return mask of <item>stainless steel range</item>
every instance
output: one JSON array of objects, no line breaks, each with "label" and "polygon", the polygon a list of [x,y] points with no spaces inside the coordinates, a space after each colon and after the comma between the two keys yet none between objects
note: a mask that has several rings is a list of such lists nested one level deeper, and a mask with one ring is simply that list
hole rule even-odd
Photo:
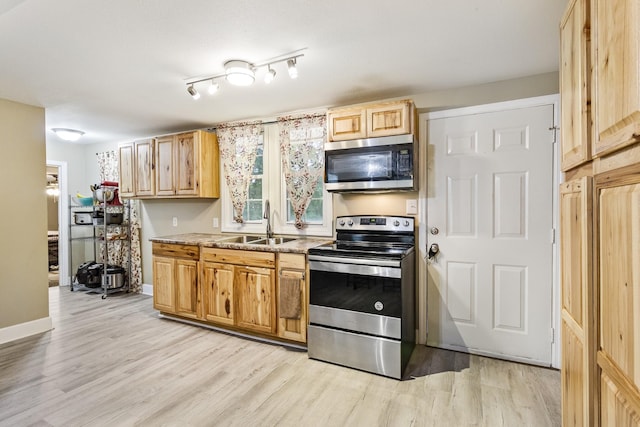
[{"label": "stainless steel range", "polygon": [[310,281],[308,345],[308,357],[400,379],[403,375],[415,344],[415,241],[414,218],[408,217],[370,215],[366,216],[343,216],[336,219],[337,238],[335,243],[320,246],[309,250]]}]

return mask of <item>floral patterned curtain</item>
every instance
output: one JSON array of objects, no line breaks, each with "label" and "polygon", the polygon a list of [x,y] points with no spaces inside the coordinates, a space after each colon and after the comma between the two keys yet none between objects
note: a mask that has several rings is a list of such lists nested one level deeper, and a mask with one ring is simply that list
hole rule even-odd
[{"label": "floral patterned curtain", "polygon": [[[138,293],[142,291],[141,255],[140,240],[140,231],[141,225],[139,217],[139,201],[135,200],[124,201],[124,218],[130,220],[131,224],[131,240],[127,241],[127,232],[126,227],[110,227],[107,237],[109,243],[106,263],[120,266],[130,273],[129,282],[129,291]],[[119,181],[118,157],[116,151],[106,151],[108,152],[97,153],[99,173],[101,181]],[[120,212],[119,208],[111,207],[107,206],[107,212],[113,211]],[[100,254],[104,253],[104,243],[100,243]],[[131,267],[129,271],[129,259],[131,260]],[[130,251],[131,257],[129,258]]]},{"label": "floral patterned curtain", "polygon": [[295,226],[300,230],[303,226],[302,217],[310,203],[318,182],[324,171],[324,144],[326,140],[326,115],[303,115],[294,117],[288,116],[278,118],[279,135],[282,166],[288,195],[290,199],[295,217]]},{"label": "floral patterned curtain", "polygon": [[217,126],[216,131],[218,137],[221,157],[223,164],[223,171],[234,210],[234,222],[243,223],[243,211],[246,204],[250,182],[260,136],[263,131],[262,121],[251,122],[225,123]]}]

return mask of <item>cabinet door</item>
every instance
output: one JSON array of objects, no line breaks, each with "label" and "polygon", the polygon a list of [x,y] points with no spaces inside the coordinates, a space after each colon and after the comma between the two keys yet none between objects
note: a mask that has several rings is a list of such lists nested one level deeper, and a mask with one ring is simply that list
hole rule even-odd
[{"label": "cabinet door", "polygon": [[237,308],[236,313],[236,326],[265,333],[273,334],[276,330],[275,305],[275,273],[273,269],[254,267],[235,266],[235,292]]},{"label": "cabinet door", "polygon": [[175,296],[174,289],[175,267],[175,259],[166,257],[153,256],[153,292],[154,308],[162,312],[175,313]]},{"label": "cabinet door", "polygon": [[[605,177],[596,177],[598,193],[598,232],[600,316],[600,349],[599,362],[602,357],[608,359],[636,389],[636,399],[640,400],[640,358],[640,164],[625,170],[630,171],[616,179],[614,172],[607,173]],[[601,182],[611,177],[611,182]],[[606,365],[601,365],[602,370],[606,370]]]},{"label": "cabinet door", "polygon": [[618,388],[612,380],[607,374],[603,372],[601,383],[601,420],[600,425],[604,427],[617,427],[621,426],[632,427],[640,427],[640,404],[636,401],[630,401],[625,398],[625,392]]},{"label": "cabinet door", "polygon": [[591,150],[589,118],[590,112],[590,86],[589,73],[590,69],[589,18],[589,0],[572,0],[561,23],[560,33],[561,45],[560,88],[561,98],[561,160],[562,170],[566,171],[591,159]]},{"label": "cabinet door", "polygon": [[175,183],[175,194],[180,195],[197,195],[199,187],[199,149],[195,133],[191,132],[190,133],[180,134],[175,136],[175,163],[174,167]]},{"label": "cabinet door", "polygon": [[134,178],[135,174],[135,166],[134,143],[119,144],[119,196],[129,198],[135,196],[135,182]]},{"label": "cabinet door", "polygon": [[592,284],[592,234],[592,177],[583,178],[564,183],[560,187],[560,207],[561,283],[561,316],[562,320],[561,337],[562,341],[561,374],[562,417],[564,426],[585,426],[594,425],[594,406],[587,403],[596,399],[597,377],[595,370],[596,313],[594,309],[596,296]]},{"label": "cabinet door", "polygon": [[234,265],[204,262],[202,271],[204,310],[204,318],[209,321],[230,325],[234,324]]},{"label": "cabinet door", "polygon": [[331,111],[328,114],[328,137],[329,141],[339,141],[366,138],[367,127],[366,126],[366,110],[363,108],[356,108],[354,109]]},{"label": "cabinet door", "polygon": [[366,120],[367,128],[367,137],[376,137],[398,135],[411,133],[412,115],[412,111],[411,104],[407,102],[401,102],[397,103],[386,104],[376,107],[367,108],[366,112],[367,116]]},{"label": "cabinet door", "polygon": [[170,196],[175,194],[174,171],[174,135],[156,138],[156,165],[157,169],[156,174],[156,195],[161,196]]},{"label": "cabinet door", "polygon": [[190,260],[177,259],[175,262],[175,280],[176,302],[176,313],[183,316],[188,317],[195,318],[199,317],[200,299],[200,295],[198,285],[198,261]]},{"label": "cabinet door", "polygon": [[151,196],[155,195],[155,168],[154,147],[154,143],[152,139],[141,141],[135,142],[135,178],[134,182],[136,190],[135,189],[136,196]]},{"label": "cabinet door", "polygon": [[[307,294],[306,271],[306,258],[304,254],[283,253],[279,253],[278,258],[278,277],[277,290],[278,300],[277,304],[278,310],[278,336],[285,339],[306,343],[307,309],[307,303],[306,298]],[[286,311],[291,312],[291,307],[285,307],[285,304],[291,304],[294,299],[298,299],[299,307],[299,316],[287,315]],[[299,287],[299,296],[292,295],[291,290],[285,287]]]},{"label": "cabinet door", "polygon": [[594,101],[596,130],[593,151],[597,155],[608,153],[640,140],[640,66],[640,36],[638,32],[638,22],[640,22],[640,0],[595,0],[593,4],[595,9],[592,14],[595,18],[595,59],[594,68],[595,86]]}]

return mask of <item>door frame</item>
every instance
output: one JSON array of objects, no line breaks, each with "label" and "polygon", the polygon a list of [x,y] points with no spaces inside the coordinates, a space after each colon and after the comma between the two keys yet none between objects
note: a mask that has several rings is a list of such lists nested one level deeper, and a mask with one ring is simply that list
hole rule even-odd
[{"label": "door frame", "polygon": [[58,271],[59,275],[59,286],[70,286],[69,257],[69,221],[68,216],[69,208],[68,177],[67,162],[52,160],[46,160],[46,166],[58,167],[58,182],[60,193],[58,201],[58,224],[59,238],[58,242],[59,252],[58,263],[59,267]]},{"label": "door frame", "polygon": [[553,328],[552,332],[551,367],[560,368],[560,342],[559,338],[560,324],[560,283],[558,235],[559,207],[559,184],[564,180],[561,176],[558,149],[560,144],[559,121],[559,94],[554,94],[536,97],[437,111],[419,114],[419,137],[421,152],[419,159],[419,194],[418,261],[418,284],[417,288],[418,304],[418,320],[417,341],[426,345],[428,332],[427,309],[427,250],[426,246],[427,238],[428,168],[428,120],[527,108],[548,105],[553,105],[553,141],[549,142],[553,144],[552,211],[552,225],[554,232],[550,239],[553,239],[552,250],[552,283],[551,310],[552,316],[551,323]]}]

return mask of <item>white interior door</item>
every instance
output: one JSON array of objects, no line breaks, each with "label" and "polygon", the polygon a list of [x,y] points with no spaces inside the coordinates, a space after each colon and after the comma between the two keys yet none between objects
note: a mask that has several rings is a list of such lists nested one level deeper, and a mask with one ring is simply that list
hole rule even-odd
[{"label": "white interior door", "polygon": [[552,360],[553,254],[553,150],[554,105],[548,105],[473,114],[467,112],[458,116],[428,119],[428,176],[426,232],[428,249],[434,242],[441,250],[427,266],[428,317],[428,345],[550,366]]}]

